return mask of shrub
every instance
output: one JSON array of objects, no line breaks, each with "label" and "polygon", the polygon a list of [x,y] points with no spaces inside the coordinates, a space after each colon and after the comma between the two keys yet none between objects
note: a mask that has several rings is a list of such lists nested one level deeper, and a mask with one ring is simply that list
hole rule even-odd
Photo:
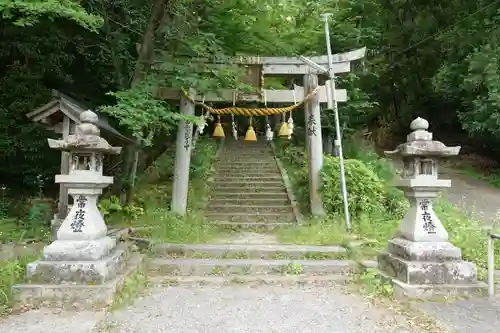
[{"label": "shrub", "polygon": [[213,168],[213,163],[217,155],[217,144],[213,141],[202,140],[204,138],[200,138],[197,143],[197,147],[192,156],[190,166],[190,179],[205,179],[211,172]]},{"label": "shrub", "polygon": [[[363,213],[367,214],[379,211],[383,208],[384,196],[384,184],[375,172],[374,172],[361,161],[350,159],[346,159],[344,164],[345,168],[346,183],[348,190],[348,201],[351,214],[354,217],[358,216]],[[322,182],[321,187],[321,192],[324,206],[328,213],[342,213],[343,201],[340,186],[340,166],[338,158],[329,156],[324,158],[324,164],[321,173]]]}]

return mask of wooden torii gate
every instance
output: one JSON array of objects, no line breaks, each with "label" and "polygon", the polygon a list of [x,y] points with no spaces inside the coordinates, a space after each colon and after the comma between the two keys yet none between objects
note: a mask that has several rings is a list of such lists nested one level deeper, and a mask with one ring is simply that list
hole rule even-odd
[{"label": "wooden torii gate", "polygon": [[[311,213],[316,216],[325,214],[319,193],[320,173],[323,163],[323,149],[320,113],[320,103],[332,104],[328,91],[330,82],[327,80],[323,86],[318,86],[318,75],[324,74],[302,62],[298,57],[259,57],[253,56],[245,57],[241,56],[231,59],[230,63],[248,67],[248,81],[259,89],[260,93],[238,94],[238,101],[251,102],[265,102],[274,103],[295,103],[295,96],[305,96],[319,87],[318,92],[304,104],[305,111],[310,187]],[[182,119],[178,125],[174,179],[172,195],[171,210],[175,213],[183,216],[186,212],[187,206],[190,163],[192,145],[193,123]],[[289,89],[275,90],[267,90],[262,87],[262,80],[266,75],[270,76],[297,75],[303,75],[303,87],[294,86],[295,91]],[[362,48],[344,53],[334,54],[332,71],[336,74],[350,72],[352,61],[361,59],[365,56],[366,48]],[[157,97],[168,100],[180,100],[180,112],[184,115],[194,116],[195,105],[179,89],[167,88],[161,88]],[[191,99],[195,101],[216,102],[233,102],[235,90],[225,89],[204,95],[199,95],[191,89],[189,93]],[[328,67],[328,56],[318,56],[308,58],[320,66]],[[343,89],[336,90],[337,102],[347,102],[347,92]]]}]

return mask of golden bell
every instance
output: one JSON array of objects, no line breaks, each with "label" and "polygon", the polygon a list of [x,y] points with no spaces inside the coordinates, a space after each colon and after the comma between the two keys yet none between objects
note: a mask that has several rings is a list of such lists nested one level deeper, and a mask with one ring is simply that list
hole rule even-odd
[{"label": "golden bell", "polygon": [[213,137],[220,138],[224,138],[225,136],[223,128],[220,122],[217,122],[213,133]]},{"label": "golden bell", "polygon": [[257,141],[256,134],[252,126],[249,126],[245,136],[245,141]]},{"label": "golden bell", "polygon": [[280,137],[284,137],[288,138],[288,137],[290,134],[289,130],[288,125],[286,122],[282,122],[282,123],[279,130],[279,135]]}]

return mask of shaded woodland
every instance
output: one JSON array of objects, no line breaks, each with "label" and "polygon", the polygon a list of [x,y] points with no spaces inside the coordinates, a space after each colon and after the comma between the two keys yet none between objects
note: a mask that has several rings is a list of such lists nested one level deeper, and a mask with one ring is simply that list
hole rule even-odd
[{"label": "shaded woodland", "polygon": [[[60,154],[49,150],[45,138],[56,135],[26,118],[26,113],[50,101],[52,89],[56,89],[107,115],[113,125],[126,135],[134,137],[142,148],[140,170],[173,142],[178,111],[178,106],[156,99],[154,92],[158,86],[190,87],[202,92],[224,87],[241,88],[238,69],[219,70],[208,74],[194,72],[191,57],[220,58],[239,54],[270,55],[326,54],[324,35],[319,15],[324,12],[332,12],[331,41],[335,52],[342,52],[365,46],[369,49],[366,59],[356,65],[352,72],[339,78],[339,86],[348,90],[350,101],[341,105],[341,122],[346,133],[362,130],[369,131],[371,139],[381,146],[391,145],[408,131],[408,124],[417,114],[428,119],[437,138],[446,138],[448,144],[459,143],[494,158],[499,156],[500,121],[499,36],[500,5],[498,1],[417,2],[412,0],[326,1],[284,0],[217,0],[211,1],[145,0],[0,0],[0,175],[4,193],[34,195],[40,191],[53,192],[53,175],[59,170]],[[324,126],[332,124],[330,111],[324,110]],[[289,84],[278,80],[266,85]]]}]

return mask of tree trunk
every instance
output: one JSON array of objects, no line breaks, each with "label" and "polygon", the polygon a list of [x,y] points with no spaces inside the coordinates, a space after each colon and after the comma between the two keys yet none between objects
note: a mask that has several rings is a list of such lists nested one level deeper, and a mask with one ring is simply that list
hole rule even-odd
[{"label": "tree trunk", "polygon": [[[134,72],[131,83],[131,87],[133,87],[139,83],[145,76],[151,64],[154,52],[155,34],[157,27],[164,14],[164,9],[166,4],[165,0],[155,0],[149,22],[143,35],[142,42],[138,51],[138,56]],[[128,189],[127,198],[127,203],[132,201],[135,185],[135,181],[139,160],[139,150],[140,142],[137,138],[133,159],[130,160],[131,166],[126,168],[130,170],[129,177],[130,185]]]}]

